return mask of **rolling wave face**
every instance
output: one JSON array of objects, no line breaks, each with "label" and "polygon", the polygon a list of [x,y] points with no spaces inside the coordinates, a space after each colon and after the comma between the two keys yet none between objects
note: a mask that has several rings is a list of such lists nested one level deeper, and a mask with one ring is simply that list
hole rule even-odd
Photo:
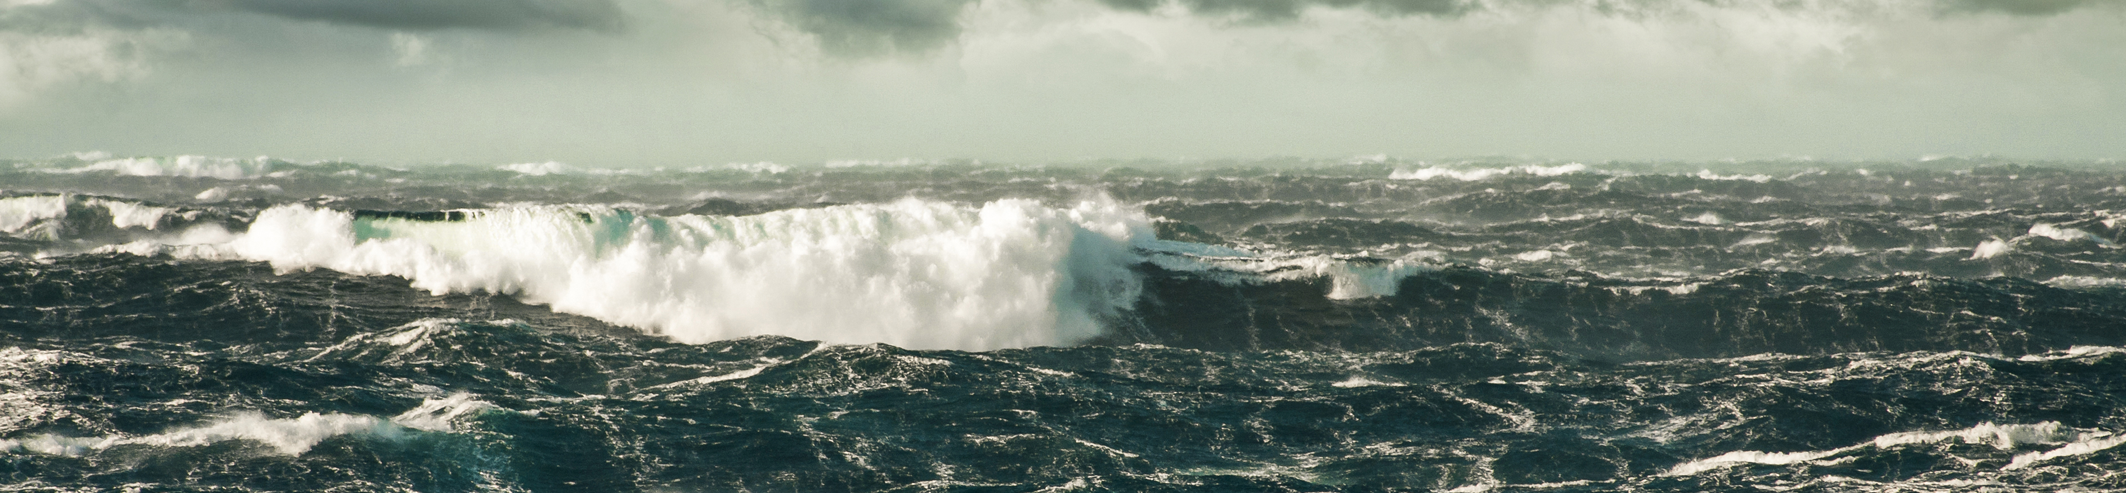
[{"label": "rolling wave face", "polygon": [[1250,162],[1206,165],[1107,163],[1015,167],[952,162],[749,164],[656,170],[602,170],[559,163],[395,168],[353,163],[88,156],[0,163],[0,478],[26,489],[420,490],[855,490],[992,488],[1160,491],[1567,491],[2117,489],[2125,421],[2117,368],[2126,349],[2125,175],[2103,163],[2022,164],[1980,160],[1873,163]]}]

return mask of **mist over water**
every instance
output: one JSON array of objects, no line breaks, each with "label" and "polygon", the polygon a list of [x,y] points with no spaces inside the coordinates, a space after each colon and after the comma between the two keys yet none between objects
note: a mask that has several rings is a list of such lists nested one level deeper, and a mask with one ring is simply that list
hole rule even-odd
[{"label": "mist over water", "polygon": [[1812,491],[2117,490],[2125,421],[2118,378],[2126,340],[2126,175],[2112,162],[1951,158],[1905,161],[1619,162],[1460,160],[1093,161],[1042,165],[912,160],[614,169],[551,162],[399,168],[354,162],[84,154],[0,162],[0,480],[20,490],[702,490],[1557,491],[1777,489]]}]

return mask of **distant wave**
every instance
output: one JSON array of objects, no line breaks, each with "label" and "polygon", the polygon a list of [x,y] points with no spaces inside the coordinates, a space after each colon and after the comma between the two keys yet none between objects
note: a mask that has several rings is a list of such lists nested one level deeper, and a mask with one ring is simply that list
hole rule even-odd
[{"label": "distant wave", "polygon": [[1503,167],[1478,167],[1462,168],[1438,166],[1430,166],[1413,170],[1397,170],[1390,175],[1390,179],[1405,180],[1431,180],[1437,178],[1451,178],[1463,181],[1479,181],[1499,176],[1510,175],[1551,176],[1589,172],[1589,167],[1579,162],[1555,166],[1527,165]]}]

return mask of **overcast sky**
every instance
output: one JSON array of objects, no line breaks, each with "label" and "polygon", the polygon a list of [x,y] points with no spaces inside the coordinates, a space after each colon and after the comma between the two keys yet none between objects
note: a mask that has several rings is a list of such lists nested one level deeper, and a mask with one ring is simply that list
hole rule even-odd
[{"label": "overcast sky", "polygon": [[194,154],[399,162],[513,162],[557,160],[584,166],[680,165],[765,160],[796,162],[857,158],[964,158],[1018,162],[1110,158],[1334,157],[1383,153],[1413,159],[1502,154],[1563,159],[1882,158],[1984,154],[2027,158],[2126,159],[2126,0],[0,0],[0,157],[40,157],[94,149],[125,155]]}]

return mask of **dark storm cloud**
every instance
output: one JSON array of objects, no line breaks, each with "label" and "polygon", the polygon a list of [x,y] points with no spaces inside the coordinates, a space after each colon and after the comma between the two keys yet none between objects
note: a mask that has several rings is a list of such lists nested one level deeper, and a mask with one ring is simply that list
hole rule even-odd
[{"label": "dark storm cloud", "polygon": [[1234,15],[1257,20],[1286,20],[1295,18],[1307,8],[1315,6],[1338,8],[1361,8],[1389,15],[1458,15],[1473,9],[1472,2],[1465,0],[1098,0],[1104,4],[1121,10],[1148,11],[1172,1],[1185,7],[1191,12],[1209,15]]},{"label": "dark storm cloud", "polygon": [[[754,0],[755,4],[781,17],[795,27],[817,38],[825,52],[844,56],[862,56],[901,52],[925,52],[950,44],[961,33],[960,16],[965,7],[978,0]],[[1233,15],[1255,20],[1276,21],[1294,19],[1307,7],[1363,8],[1389,15],[1454,15],[1470,10],[1469,0],[1096,0],[1118,10],[1147,12],[1171,1],[1177,1],[1191,12],[1204,15]]]},{"label": "dark storm cloud", "polygon": [[974,0],[756,0],[757,4],[784,18],[794,26],[816,37],[825,51],[839,55],[872,55],[896,52],[925,52],[948,44],[960,34],[959,16],[964,7]]},{"label": "dark storm cloud", "polygon": [[[1145,12],[1170,4],[1182,6],[1192,13],[1203,15],[1236,16],[1257,21],[1274,21],[1295,19],[1309,7],[1348,8],[1364,9],[1386,15],[1413,15],[1454,16],[1484,9],[1486,4],[1568,5],[1574,3],[1554,0],[1495,0],[1491,2],[1476,0],[1097,0],[1103,4],[1119,10]],[[1934,7],[1944,12],[1987,12],[2020,15],[2051,15],[2108,2],[2123,4],[2114,0],[1937,0]],[[1714,5],[1741,4],[1750,2],[1731,0],[1602,0],[1588,5],[1597,11],[1609,13],[1634,12],[1661,5],[1697,1]],[[1789,8],[1806,8],[1808,3],[1790,3]]]},{"label": "dark storm cloud", "polygon": [[[500,31],[557,30],[619,31],[627,21],[616,0],[61,0],[51,3],[0,8],[0,31],[58,32],[96,26],[125,29],[160,26],[186,27],[189,19],[215,15],[252,14],[278,19],[411,31],[457,29]],[[984,0],[742,0],[816,39],[824,52],[835,56],[864,57],[902,53],[926,53],[955,43],[963,29],[961,15],[971,4]],[[1665,10],[1659,6],[1695,3],[1715,5],[1748,4],[1758,0],[1598,0],[1590,3],[1571,0],[1093,0],[1107,7],[1124,12],[1150,12],[1166,6],[1176,6],[1193,15],[1273,24],[1297,19],[1311,8],[1356,9],[1384,16],[1455,17],[1502,5],[1557,6],[1581,5],[1602,13],[1615,14]],[[2044,16],[2104,5],[2126,5],[2116,0],[1932,0],[1933,10],[1944,13]],[[1792,9],[1816,8],[1809,2],[1776,3]],[[1011,2],[1041,0],[985,0]]]},{"label": "dark storm cloud", "polygon": [[571,29],[610,31],[619,30],[624,21],[620,9],[608,0],[204,0],[189,4],[201,8],[234,10],[290,19],[401,30],[474,29],[499,30]]},{"label": "dark storm cloud", "polygon": [[2099,2],[2092,0],[1944,0],[1944,9],[1952,11],[1981,12],[1997,12],[2024,15],[2047,15],[2060,13],[2088,5],[2094,5]]},{"label": "dark storm cloud", "polygon": [[[832,55],[861,57],[894,53],[923,53],[953,43],[961,33],[960,15],[968,5],[983,0],[751,0],[755,5],[817,39],[822,49]],[[1455,17],[1483,10],[1492,5],[1565,6],[1579,3],[1566,0],[1094,0],[1118,11],[1150,12],[1168,5],[1178,6],[1193,15],[1272,23],[1296,20],[1309,8],[1359,9],[1385,16],[1416,16]],[[1940,12],[1995,13],[2015,15],[2053,15],[2108,0],[1936,0],[1933,7]],[[1752,0],[1601,0],[1585,5],[1600,13],[1619,15],[1657,11],[1680,3],[1749,4]],[[1786,9],[1812,8],[1810,3],[1776,3]],[[242,0],[269,4],[273,0]]]},{"label": "dark storm cloud", "polygon": [[203,15],[248,13],[282,19],[399,30],[475,29],[505,31],[555,29],[615,31],[623,27],[623,12],[610,0],[190,0],[168,1],[146,0],[63,0],[51,3],[0,9],[0,28],[56,30],[72,26],[100,26],[131,28],[184,24],[186,19]]}]

